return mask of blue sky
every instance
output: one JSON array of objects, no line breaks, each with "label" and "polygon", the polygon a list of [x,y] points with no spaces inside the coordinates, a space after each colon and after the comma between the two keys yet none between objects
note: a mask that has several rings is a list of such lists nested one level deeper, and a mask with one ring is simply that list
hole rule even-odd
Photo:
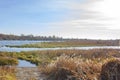
[{"label": "blue sky", "polygon": [[[61,36],[67,38],[82,38],[101,39],[116,39],[120,38],[119,34],[120,34],[119,22],[120,18],[119,14],[115,14],[120,12],[119,11],[117,8],[120,6],[116,6],[119,0],[114,0],[116,1],[110,0],[0,0],[0,33],[13,34],[18,34],[16,35],[24,34],[28,35],[29,34],[47,36],[52,35]],[[108,8],[112,5],[111,4],[115,6],[111,8],[113,10],[111,10]],[[108,14],[112,12],[114,14]],[[117,20],[115,19],[116,17],[117,19]],[[112,15],[112,19],[111,17]]]},{"label": "blue sky", "polygon": [[[48,27],[49,27],[48,23],[58,22],[64,20],[64,17],[67,17],[68,12],[69,14],[69,9],[62,8],[61,4],[60,5],[58,1],[54,0],[0,0],[0,29],[1,27],[0,32],[3,33],[4,33],[23,34],[21,33],[26,34],[34,34],[38,35],[42,32],[46,32],[46,34],[49,30],[50,31]],[[59,2],[61,3],[62,3],[62,1]]]}]

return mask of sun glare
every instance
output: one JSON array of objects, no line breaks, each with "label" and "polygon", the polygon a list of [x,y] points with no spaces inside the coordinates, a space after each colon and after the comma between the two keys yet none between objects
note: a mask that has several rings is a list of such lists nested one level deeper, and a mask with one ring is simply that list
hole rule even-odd
[{"label": "sun glare", "polygon": [[101,10],[100,11],[105,14],[105,15],[109,17],[116,18],[120,17],[120,9],[119,11],[120,5],[120,0],[104,0],[101,4]]},{"label": "sun glare", "polygon": [[107,18],[107,21],[103,21],[106,23],[111,25],[106,26],[110,29],[120,29],[120,8],[119,10],[120,6],[120,0],[101,0],[96,2],[95,2],[92,7],[92,10],[100,13],[101,15],[102,13],[102,17],[103,15],[106,20]]}]

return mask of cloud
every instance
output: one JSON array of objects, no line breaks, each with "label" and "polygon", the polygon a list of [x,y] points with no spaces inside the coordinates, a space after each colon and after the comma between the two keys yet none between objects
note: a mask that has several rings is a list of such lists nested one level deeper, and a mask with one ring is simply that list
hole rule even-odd
[{"label": "cloud", "polygon": [[[115,18],[114,17],[110,17],[110,16],[115,16],[118,17],[119,16],[119,10],[118,9],[116,10],[116,7],[114,7],[116,5],[116,1],[117,1],[118,3],[120,2],[118,0],[112,1],[112,0],[85,0],[84,2],[80,3],[76,1],[76,2],[74,1],[74,2],[64,2],[64,1],[61,2],[66,3],[67,5],[65,5],[63,7],[69,9],[70,11],[69,11],[69,14],[65,15],[66,17],[64,18],[65,22],[63,21],[63,24],[67,24],[68,22],[70,22],[70,24],[76,24],[77,22],[78,26],[84,27],[83,26],[88,26],[88,27],[92,25],[92,26],[97,27],[97,26],[101,26],[101,27],[103,26],[109,28],[109,29],[120,29],[118,26],[119,26],[119,21],[120,19],[119,18],[115,20]],[[114,3],[114,6],[110,7],[111,5],[110,5],[113,2]],[[79,24],[78,24],[78,21],[79,21]],[[105,10],[104,8],[106,8]],[[111,10],[111,8],[113,9]],[[112,13],[114,13],[113,15]],[[109,17],[107,15],[109,15]],[[114,8],[111,7],[114,7]],[[67,23],[64,23],[67,22]],[[109,3],[111,3],[109,4]],[[112,11],[112,10],[114,10]],[[113,12],[113,11],[115,11]],[[115,13],[117,13],[115,14]],[[116,15],[116,14],[118,14]],[[72,26],[74,26],[72,25]],[[75,25],[75,26],[77,26]],[[62,4],[62,3],[61,3]],[[104,7],[103,6],[104,6]],[[60,7],[59,7],[60,8]],[[109,7],[110,7],[110,8]],[[115,9],[115,10],[114,9]],[[106,12],[105,11],[106,11]],[[106,14],[106,15],[105,15]],[[71,20],[71,21],[70,21]],[[76,21],[76,22],[75,21]],[[61,22],[62,23],[62,22]],[[83,24],[84,24],[84,25]],[[113,27],[114,26],[114,27]]]},{"label": "cloud", "polygon": [[[13,5],[10,7],[8,7],[9,9],[5,11],[4,8],[1,12],[7,16],[8,16],[6,19],[10,23],[14,25],[10,25],[12,26],[17,26],[17,25],[25,27],[26,26],[32,29],[33,30],[36,26],[37,30],[34,30],[34,33],[38,34],[41,33],[45,35],[56,35],[66,37],[70,37],[89,38],[112,38],[120,38],[119,33],[120,35],[120,22],[119,24],[120,18],[120,12],[118,8],[120,7],[119,4],[120,1],[118,0],[44,0],[36,0],[32,1],[32,0],[30,2],[20,3],[17,5]],[[10,15],[6,14],[9,12],[9,14],[11,10],[11,14]],[[10,19],[10,18],[15,19],[15,21]],[[10,22],[9,20],[10,20],[14,22],[12,23]],[[17,19],[13,17],[18,17]],[[2,12],[6,11],[5,12],[5,13]],[[12,14],[12,17],[9,16],[11,16]],[[19,17],[20,15],[20,19]],[[44,32],[43,30],[44,28]]]},{"label": "cloud", "polygon": [[[66,3],[68,4],[63,6],[63,7],[70,10],[68,15],[64,15],[66,16],[63,21],[58,22],[54,23],[50,23],[49,26],[54,28],[54,33],[64,36],[68,37],[72,37],[87,38],[92,38],[101,39],[99,38],[106,39],[116,39],[120,38],[119,33],[120,35],[120,28],[118,27],[119,23],[119,19],[117,20],[111,17],[108,17],[103,11],[102,13],[103,6],[102,8],[104,1],[108,1],[109,2],[108,0],[86,0],[85,2],[79,3],[78,2]],[[109,6],[105,4],[104,4],[104,6]],[[112,13],[111,15],[113,15]]]}]

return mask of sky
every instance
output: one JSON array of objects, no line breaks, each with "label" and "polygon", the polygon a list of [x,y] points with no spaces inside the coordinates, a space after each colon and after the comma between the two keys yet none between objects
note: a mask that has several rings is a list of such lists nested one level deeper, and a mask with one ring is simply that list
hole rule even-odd
[{"label": "sky", "polygon": [[44,36],[48,36],[53,35],[66,38],[78,38],[97,39],[120,39],[120,4],[119,6],[120,0],[0,0],[0,33],[9,34],[14,34],[18,35],[23,34],[27,35],[32,34],[36,36],[39,35]]}]

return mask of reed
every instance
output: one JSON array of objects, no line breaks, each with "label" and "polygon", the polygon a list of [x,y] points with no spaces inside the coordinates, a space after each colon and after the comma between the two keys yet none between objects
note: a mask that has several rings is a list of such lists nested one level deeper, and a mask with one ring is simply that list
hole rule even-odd
[{"label": "reed", "polygon": [[100,75],[101,71],[102,65],[111,60],[115,58],[109,58],[100,60],[100,59],[93,60],[89,59],[86,59],[75,57],[74,58],[66,55],[66,56],[64,55],[62,56],[59,57],[59,59],[58,57],[56,61],[52,62],[49,64],[43,67],[40,67],[40,70],[44,73],[42,74],[46,74],[48,76],[47,79],[52,80],[68,80],[66,79],[73,80],[96,80],[94,79],[99,80]]}]

